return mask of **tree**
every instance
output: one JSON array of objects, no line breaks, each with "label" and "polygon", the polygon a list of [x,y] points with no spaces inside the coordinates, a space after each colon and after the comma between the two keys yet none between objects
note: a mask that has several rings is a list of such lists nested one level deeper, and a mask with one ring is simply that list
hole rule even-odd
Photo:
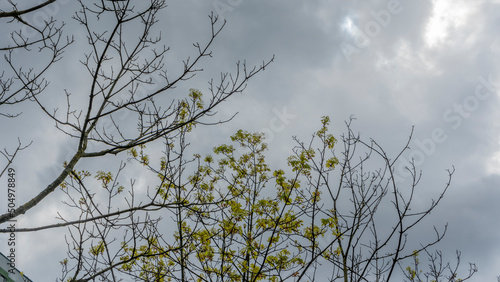
[{"label": "tree", "polygon": [[[60,23],[47,13],[43,13],[43,20],[27,20],[26,18],[43,9],[55,4],[55,0],[49,0],[37,5],[34,5],[19,9],[19,3],[9,0],[5,4],[10,6],[7,11],[0,9],[0,19],[8,20],[2,24],[4,31],[9,32],[9,42],[5,45],[0,47],[0,52],[4,53],[5,68],[0,76],[0,105],[3,109],[0,113],[1,116],[11,118],[20,115],[20,113],[10,113],[5,107],[23,102],[40,94],[47,88],[49,83],[44,77],[56,62],[61,59],[65,49],[74,41],[74,37],[69,37],[63,38],[63,34],[64,22]],[[27,66],[23,65],[22,58],[32,56],[38,56],[48,58],[44,61],[40,60],[39,64],[35,66],[31,65]],[[21,6],[27,5],[23,2]]]},{"label": "tree", "polygon": [[[80,107],[71,101],[76,98],[71,90],[59,91],[61,98],[67,100],[67,108],[63,114],[57,109],[52,109],[37,97],[48,87],[48,83],[42,76],[52,65],[60,59],[63,51],[74,39],[70,39],[61,47],[60,45],[64,24],[55,29],[55,20],[51,19],[40,32],[41,39],[24,38],[22,32],[12,32],[14,45],[6,48],[8,54],[5,58],[12,71],[12,77],[2,81],[3,89],[1,96],[2,106],[14,104],[30,100],[35,102],[46,116],[52,120],[60,131],[78,141],[73,157],[67,161],[59,176],[36,196],[10,213],[0,215],[0,223],[26,212],[35,206],[56,189],[71,173],[80,159],[101,157],[106,155],[117,154],[131,148],[152,142],[166,135],[175,135],[180,128],[197,123],[211,124],[209,117],[214,114],[214,109],[220,104],[236,93],[242,92],[248,80],[267,66],[272,60],[265,62],[259,67],[247,69],[246,65],[238,63],[235,74],[223,73],[219,81],[210,81],[210,98],[203,105],[198,91],[194,90],[178,99],[174,99],[166,104],[159,104],[155,99],[191,78],[203,69],[196,68],[201,60],[211,56],[210,47],[225,25],[214,15],[210,16],[210,37],[204,45],[194,43],[196,54],[183,60],[183,68],[176,74],[166,73],[165,56],[170,49],[162,45],[162,38],[151,30],[158,21],[158,13],[166,7],[165,1],[152,0],[148,2],[126,1],[79,1],[80,10],[72,17],[87,32],[88,51],[80,61],[91,81],[87,91],[88,99],[85,107]],[[41,43],[40,52],[48,49],[52,55],[47,65],[37,72],[32,69],[27,70],[16,66],[13,59],[17,48],[27,48]],[[9,16],[21,23],[34,29],[39,30],[21,19],[21,15],[44,6],[37,6],[27,10],[19,11],[15,10],[16,5],[12,4],[15,12],[2,12],[3,17]],[[20,144],[13,154],[5,150],[4,156],[10,164],[16,153],[26,147]],[[129,125],[131,116],[137,116],[137,129],[134,133]],[[140,34],[126,34],[130,27],[141,27]],[[10,118],[17,115],[4,114]],[[52,28],[53,32],[42,33]],[[20,44],[16,38],[23,38]],[[12,89],[17,83],[21,86]]]},{"label": "tree", "polygon": [[[409,169],[413,180],[406,191],[395,182],[394,165],[400,154],[392,160],[375,141],[365,142],[351,130],[351,124],[347,122],[347,134],[341,138],[342,152],[336,153],[337,138],[328,133],[329,118],[323,118],[319,129],[308,144],[296,139],[297,146],[288,159],[288,169],[270,169],[265,160],[266,145],[262,134],[239,131],[230,138],[236,145],[218,145],[210,156],[189,153],[190,134],[198,126],[223,123],[212,118],[219,105],[235,94],[243,91],[249,79],[266,67],[272,59],[250,69],[238,62],[235,73],[223,73],[219,80],[211,80],[207,91],[192,89],[173,98],[165,95],[203,71],[197,65],[211,56],[210,47],[225,25],[214,14],[209,17],[209,37],[204,44],[195,43],[194,55],[185,59],[177,72],[165,68],[165,56],[169,51],[154,28],[160,20],[159,13],[167,7],[165,0],[127,1],[78,1],[79,7],[73,18],[87,34],[88,51],[79,60],[90,82],[84,93],[70,89],[55,91],[68,104],[63,112],[53,109],[41,99],[50,87],[45,77],[75,39],[63,36],[65,25],[50,17],[41,28],[24,19],[25,15],[58,3],[54,0],[20,10],[11,0],[12,9],[0,15],[22,31],[12,31],[12,44],[3,48],[9,71],[1,81],[3,91],[0,96],[3,118],[23,118],[17,113],[10,113],[9,106],[33,101],[64,135],[77,140],[73,156],[63,164],[60,174],[37,195],[11,212],[0,215],[0,224],[27,212],[60,188],[66,195],[65,204],[74,210],[70,215],[59,214],[60,221],[50,225],[16,229],[16,232],[32,232],[53,228],[67,228],[68,257],[62,260],[61,281],[118,281],[125,278],[141,281],[259,281],[307,281],[327,277],[331,280],[356,281],[390,281],[401,268],[410,281],[419,277],[417,254],[427,251],[444,237],[444,231],[436,232],[436,238],[416,249],[409,249],[406,237],[437,205],[449,186],[449,181],[437,199],[421,211],[410,210],[420,177],[412,163]],[[94,160],[111,155],[128,156],[128,160],[117,164],[116,171],[87,171],[80,166],[82,159]],[[15,50],[49,52],[48,61],[38,70],[26,69]],[[138,191],[134,179],[123,175],[127,166],[138,170],[137,164],[157,182],[146,191]],[[394,219],[387,232],[379,230],[378,219],[382,208],[392,208]],[[2,152],[7,162],[1,176],[25,146],[20,142],[14,153]],[[33,37],[23,33],[23,27],[35,30]],[[377,169],[371,171],[371,161],[378,158]],[[404,263],[413,259],[414,267],[404,268]],[[84,106],[73,101],[88,97]],[[164,147],[160,157],[155,147],[159,144]],[[456,279],[456,268],[446,282]],[[1,233],[11,233],[11,229],[0,229]],[[140,27],[140,33],[127,34]],[[121,184],[125,179],[131,182],[127,185]]]},{"label": "tree", "polygon": [[[347,134],[341,138],[342,150],[337,152],[337,139],[328,132],[329,117],[324,117],[320,128],[307,144],[295,138],[297,145],[288,160],[289,169],[271,169],[265,161],[266,145],[262,134],[239,131],[231,137],[233,144],[216,146],[213,150],[214,155],[188,154],[188,140],[191,128],[184,128],[176,142],[164,137],[164,150],[161,158],[153,161],[145,147],[129,150],[130,157],[157,178],[157,182],[148,194],[148,204],[139,209],[128,208],[129,215],[119,214],[101,218],[98,199],[109,200],[108,208],[115,207],[122,191],[128,190],[116,182],[123,165],[116,175],[100,171],[95,176],[103,188],[90,189],[84,182],[90,177],[90,172],[80,172],[62,187],[72,201],[71,205],[81,212],[80,218],[92,218],[92,221],[74,222],[70,230],[72,239],[68,249],[69,259],[62,262],[64,268],[62,279],[71,274],[75,281],[87,281],[98,277],[106,281],[113,281],[125,274],[139,281],[316,281],[390,281],[405,278],[409,281],[466,281],[478,270],[472,263],[466,276],[459,276],[460,253],[455,267],[443,263],[441,252],[432,255],[431,248],[444,238],[446,227],[441,231],[434,227],[436,237],[415,249],[410,247],[408,238],[419,224],[439,203],[450,185],[448,180],[436,201],[432,200],[426,208],[413,204],[420,176],[412,163],[408,169],[413,178],[408,187],[396,184],[394,170],[396,158],[392,160],[375,141],[365,142],[351,128],[351,124],[347,122]],[[419,253],[429,254],[430,269],[425,274],[420,271]],[[138,201],[140,196],[133,193],[127,196],[129,204]],[[365,167],[374,167],[373,162],[383,167],[371,171]],[[101,191],[109,196],[98,197]],[[407,144],[397,156],[407,149]],[[71,191],[79,191],[73,197]],[[449,171],[449,180],[454,172]]]},{"label": "tree", "polygon": [[[63,31],[64,23],[60,23],[52,17],[44,13],[47,17],[42,21],[30,22],[24,18],[51,5],[56,5],[54,0],[48,0],[36,5],[25,6],[25,3],[18,3],[11,0],[5,2],[6,8],[0,8],[0,20],[7,20],[1,24],[4,34],[9,34],[9,42],[4,45],[0,45],[0,50],[3,54],[4,66],[0,75],[0,118],[13,118],[18,116],[22,113],[11,112],[10,107],[25,101],[42,93],[48,87],[48,82],[44,76],[61,57],[67,47],[75,40],[71,37],[63,38]],[[4,147],[1,153],[7,162],[1,170],[0,179],[4,174],[18,153],[30,146],[31,142],[25,145],[18,139],[18,144],[13,152]],[[23,66],[21,58],[30,56],[43,56],[49,58],[36,66]],[[19,9],[19,5],[24,7]]]}]

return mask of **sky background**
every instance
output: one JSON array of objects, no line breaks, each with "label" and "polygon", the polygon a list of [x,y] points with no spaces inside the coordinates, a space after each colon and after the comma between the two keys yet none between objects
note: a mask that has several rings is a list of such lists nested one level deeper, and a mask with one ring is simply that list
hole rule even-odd
[{"label": "sky background", "polygon": [[[457,249],[461,250],[463,267],[474,261],[480,269],[472,281],[496,281],[500,264],[500,121],[499,117],[500,73],[500,0],[444,0],[414,1],[408,0],[312,1],[216,1],[172,0],[164,11],[159,25],[167,44],[171,46],[170,58],[175,62],[191,51],[191,42],[207,40],[208,14],[212,11],[227,20],[227,25],[212,47],[213,58],[203,62],[204,71],[186,84],[186,89],[193,87],[206,92],[208,79],[219,76],[219,71],[233,71],[237,60],[245,60],[249,65],[258,64],[275,56],[275,62],[250,81],[244,93],[233,97],[219,109],[219,118],[223,119],[239,113],[231,122],[222,125],[196,129],[193,136],[201,153],[207,153],[213,146],[229,140],[229,136],[238,129],[267,132],[271,165],[282,165],[294,146],[292,135],[306,140],[318,129],[321,116],[330,115],[332,130],[337,136],[346,130],[343,122],[354,116],[353,128],[363,137],[376,139],[391,155],[403,148],[411,130],[415,126],[414,138],[403,159],[414,158],[423,175],[420,200],[425,201],[439,192],[447,181],[446,169],[455,168],[452,185],[443,201],[418,230],[423,239],[433,232],[432,225],[449,224],[448,234],[437,247],[452,259]],[[15,120],[0,118],[2,148],[14,148],[18,136],[25,144],[33,140],[33,144],[15,160],[18,173],[18,203],[24,202],[44,188],[54,177],[61,164],[73,151],[72,143],[59,132],[34,104],[22,104],[23,115]],[[18,267],[35,281],[52,281],[60,271],[59,261],[65,257],[66,246],[59,230],[19,235]],[[76,40],[51,74],[54,89],[85,87],[86,79],[80,75],[77,61],[85,44],[76,25],[69,18],[75,8],[65,0],[57,4],[58,10],[44,10],[68,21],[67,35],[75,34]],[[20,226],[31,226],[55,221],[56,214],[61,208],[62,193],[57,193],[20,219]],[[65,103],[50,92],[43,94],[47,102]],[[5,237],[0,236],[0,251],[7,252]],[[116,159],[110,158],[102,162],[112,164]],[[5,211],[6,202],[2,199],[0,206]]]}]

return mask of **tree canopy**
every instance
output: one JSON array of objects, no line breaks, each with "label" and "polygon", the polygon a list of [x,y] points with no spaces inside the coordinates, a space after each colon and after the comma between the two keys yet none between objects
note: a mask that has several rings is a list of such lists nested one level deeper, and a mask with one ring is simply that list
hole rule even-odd
[{"label": "tree canopy", "polygon": [[[238,61],[234,70],[209,81],[207,89],[202,90],[189,87],[196,74],[202,72],[200,63],[211,58],[211,47],[227,23],[214,14],[209,15],[206,30],[209,38],[200,43],[194,42],[191,54],[181,60],[181,68],[172,70],[166,57],[171,50],[159,31],[160,13],[168,8],[165,0],[77,1],[65,4],[75,9],[72,19],[84,36],[80,58],[68,58],[63,55],[79,39],[65,33],[68,25],[51,16],[36,24],[26,20],[28,15],[62,2],[52,0],[20,9],[21,4],[8,0],[9,9],[0,9],[0,18],[10,30],[10,43],[0,47],[4,60],[3,71],[0,77],[0,119],[25,118],[14,106],[23,103],[35,103],[41,116],[50,120],[62,135],[75,141],[69,158],[57,168],[59,174],[47,184],[37,188],[29,200],[0,215],[0,224],[21,216],[32,216],[32,209],[59,190],[65,194],[64,205],[71,210],[70,214],[58,214],[58,222],[37,226],[0,229],[0,233],[25,232],[33,235],[42,230],[59,228],[66,231],[67,257],[61,259],[60,281],[282,281],[388,281],[405,277],[407,281],[465,281],[478,271],[473,263],[465,273],[459,273],[460,255],[455,266],[442,262],[442,254],[431,249],[445,236],[446,227],[432,229],[436,236],[429,241],[421,241],[411,234],[438,205],[450,186],[453,170],[448,171],[448,179],[437,198],[428,200],[428,206],[415,205],[421,175],[412,162],[407,165],[411,182],[398,183],[395,178],[395,162],[408,147],[412,134],[400,153],[390,157],[376,141],[364,139],[352,129],[351,120],[347,121],[344,136],[334,136],[329,131],[330,118],[324,115],[318,129],[306,143],[295,137],[296,145],[286,160],[288,167],[271,168],[266,159],[268,153],[264,134],[240,130],[230,137],[230,143],[217,146],[209,153],[188,151],[192,133],[202,126],[224,124],[216,118],[217,111],[231,97],[243,91],[251,78],[262,71],[273,61],[273,57],[252,68]],[[52,88],[49,80],[61,59],[73,61],[85,70],[80,75],[91,81],[85,89],[73,89],[71,84]],[[29,148],[29,143],[19,140],[17,148],[5,148],[2,152],[5,161],[0,177],[4,177],[18,155]],[[92,171],[83,167],[82,160],[94,162],[116,155],[121,156],[114,169]],[[123,175],[126,166],[141,167],[141,176],[155,184],[144,189],[135,183],[137,175]],[[431,268],[421,272],[421,253],[429,256]],[[64,110],[42,98],[46,95],[65,104]],[[24,56],[41,57],[43,62],[33,66]],[[178,85],[190,89],[183,92],[177,91]]]}]

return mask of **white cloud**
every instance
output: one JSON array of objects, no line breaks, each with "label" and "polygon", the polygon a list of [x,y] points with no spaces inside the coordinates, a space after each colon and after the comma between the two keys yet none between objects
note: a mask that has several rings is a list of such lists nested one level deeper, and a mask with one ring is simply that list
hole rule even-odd
[{"label": "white cloud", "polygon": [[437,47],[451,38],[449,37],[456,37],[455,33],[465,26],[468,23],[469,19],[476,9],[477,1],[463,1],[441,0],[433,0],[433,8],[432,15],[427,24],[425,36],[425,41],[428,47]]},{"label": "white cloud", "polygon": [[346,31],[352,36],[354,36],[355,35],[355,31],[352,19],[350,17],[346,17],[342,26],[342,29]]}]

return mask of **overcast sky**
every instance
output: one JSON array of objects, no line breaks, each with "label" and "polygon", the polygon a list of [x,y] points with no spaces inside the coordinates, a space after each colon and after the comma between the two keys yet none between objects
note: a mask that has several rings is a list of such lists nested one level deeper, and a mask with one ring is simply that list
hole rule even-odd
[{"label": "overcast sky", "polygon": [[[321,116],[330,115],[332,122],[332,129],[337,135],[345,130],[344,121],[355,116],[354,127],[363,137],[376,139],[391,154],[403,148],[413,125],[415,129],[411,149],[402,157],[407,160],[413,157],[424,175],[422,196],[435,195],[447,181],[446,169],[456,167],[450,190],[427,224],[419,229],[423,237],[432,232],[432,224],[449,224],[448,236],[437,247],[452,257],[457,249],[461,250],[464,267],[469,261],[477,263],[479,272],[472,281],[495,281],[500,264],[500,117],[499,113],[500,77],[500,0],[429,0],[425,1],[397,0],[225,1],[170,0],[160,24],[166,26],[162,34],[171,41],[173,56],[182,56],[192,42],[207,39],[208,15],[211,10],[228,20],[227,26],[213,46],[213,59],[204,63],[205,72],[194,78],[189,86],[206,91],[208,78],[218,77],[218,71],[232,71],[237,60],[246,60],[248,64],[258,64],[276,55],[275,62],[251,81],[243,95],[237,95],[219,109],[221,119],[239,113],[231,122],[217,127],[202,128],[195,132],[205,150],[228,140],[228,136],[240,128],[268,133],[272,163],[281,164],[293,146],[292,135],[306,139],[318,127]],[[0,119],[1,130],[0,147],[14,148],[18,135],[23,142],[35,142],[16,159],[19,181],[18,202],[24,202],[47,185],[55,175],[54,168],[60,165],[72,148],[48,120],[39,118],[43,113],[33,105],[25,104],[22,116],[15,120]],[[61,231],[45,231],[34,234],[19,234],[19,268],[36,281],[49,281],[60,272],[59,261],[65,257],[65,239],[53,234]],[[82,44],[76,25],[70,24],[66,34],[75,34],[77,41],[58,64],[54,84],[63,89],[71,87],[65,82],[78,82],[78,74],[70,72],[82,55],[78,48]],[[59,194],[22,218],[21,225],[34,226],[41,222],[54,222],[63,195]],[[71,13],[72,5],[61,5],[60,17]],[[0,239],[0,251],[6,252],[7,246],[3,235]],[[0,206],[4,211],[6,203],[2,199]]]}]

